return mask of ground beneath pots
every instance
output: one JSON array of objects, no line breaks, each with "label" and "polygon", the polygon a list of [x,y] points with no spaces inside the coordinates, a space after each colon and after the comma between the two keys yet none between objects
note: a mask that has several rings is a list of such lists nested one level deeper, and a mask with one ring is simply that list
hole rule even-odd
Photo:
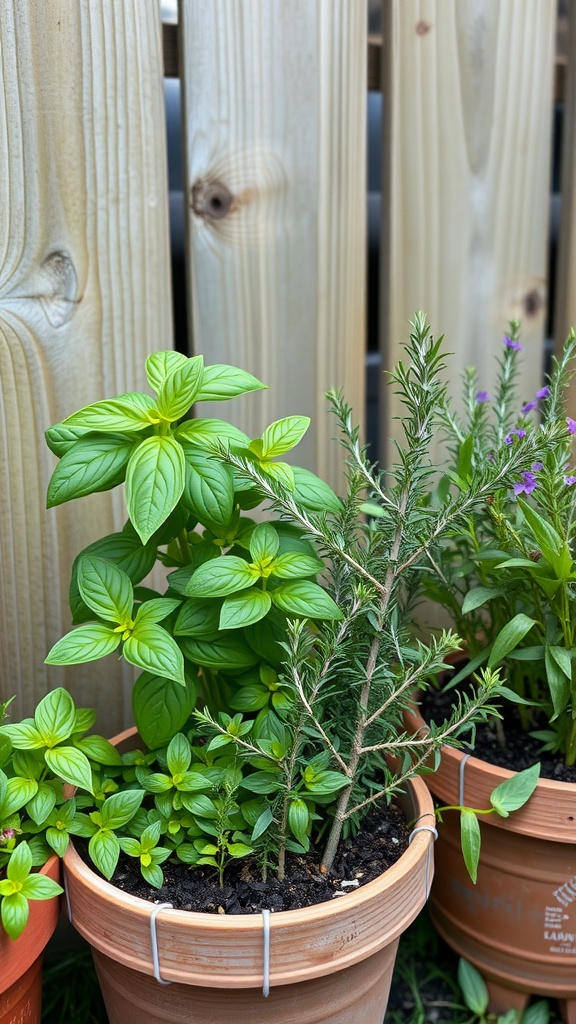
[{"label": "ground beneath pots", "polygon": [[[176,909],[223,914],[260,913],[263,908],[278,912],[301,908],[335,899],[344,899],[346,894],[371,881],[396,862],[407,848],[411,829],[401,810],[393,806],[373,809],[364,820],[359,835],[341,842],[331,873],[323,873],[320,869],[319,858],[312,855],[287,855],[286,878],[280,882],[273,876],[263,883],[259,866],[250,858],[232,860],[226,870],[224,887],[220,888],[217,875],[212,868],[168,863],[163,864],[164,884],[160,890],[152,887],[141,877],[138,860],[122,854],[111,882],[117,888],[154,903],[161,902],[171,903]],[[74,844],[80,856],[96,871],[88,856],[88,843],[75,837]]]},{"label": "ground beneath pots", "polygon": [[[562,782],[576,783],[576,766],[565,766],[562,756],[541,752],[542,743],[522,730],[517,708],[509,705],[502,709],[503,719],[501,723],[502,729],[499,737],[496,720],[477,726],[474,741],[474,756],[503,768],[514,771],[520,771],[540,761],[541,767],[540,777]],[[421,704],[421,712],[425,720],[440,722],[450,714],[453,692],[435,691],[429,690],[424,694]],[[542,722],[538,728],[547,728],[548,722]],[[501,739],[502,735],[506,741],[503,746]]]}]

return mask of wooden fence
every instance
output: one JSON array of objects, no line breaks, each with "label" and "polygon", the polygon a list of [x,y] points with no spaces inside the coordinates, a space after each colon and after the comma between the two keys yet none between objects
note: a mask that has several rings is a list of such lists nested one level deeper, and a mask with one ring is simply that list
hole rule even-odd
[{"label": "wooden fence", "polygon": [[[527,357],[523,389],[530,398],[540,385],[547,302],[549,180],[554,89],[556,4],[552,0],[388,0],[383,3],[383,43],[367,39],[366,0],[181,0],[179,28],[162,31],[157,0],[0,0],[0,378],[3,428],[0,466],[0,696],[18,695],[14,714],[27,713],[49,688],[65,683],[80,703],[97,706],[101,731],[110,732],[130,721],[128,667],[113,660],[67,671],[43,666],[44,653],[69,626],[67,589],[72,556],[92,539],[122,525],[122,506],[112,492],[47,512],[43,500],[53,461],[42,439],[45,427],[96,398],[142,387],[144,355],[173,343],[162,62],[180,73],[183,98],[190,347],[211,362],[234,362],[264,379],[271,390],[237,406],[237,422],[251,435],[287,412],[308,413],[314,424],[299,460],[337,484],[338,458],[323,400],[327,387],[343,385],[360,421],[364,410],[366,117],[367,77],[383,90],[381,348],[384,366],[395,361],[413,311],[425,308],[437,333],[445,333],[454,355],[452,378],[471,362],[487,377],[508,318],[522,316]],[[576,268],[574,63],[566,67],[564,199],[555,321],[561,334],[576,317],[573,281]],[[382,436],[389,436],[398,409],[381,407]]]}]

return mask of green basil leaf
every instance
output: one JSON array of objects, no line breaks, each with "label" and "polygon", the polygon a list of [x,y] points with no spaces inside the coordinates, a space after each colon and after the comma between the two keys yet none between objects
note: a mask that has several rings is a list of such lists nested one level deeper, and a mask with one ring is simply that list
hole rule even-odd
[{"label": "green basil leaf", "polygon": [[86,790],[92,794],[93,787],[91,767],[87,757],[82,751],[74,747],[68,746],[45,751],[45,761],[51,771],[57,776],[70,784]]},{"label": "green basil leaf", "polygon": [[77,441],[85,436],[89,431],[85,428],[64,426],[61,422],[48,428],[45,432],[45,437],[48,448],[59,458],[60,458],[75,445]]},{"label": "green basil leaf", "polygon": [[274,559],[278,553],[280,541],[277,531],[271,524],[263,523],[254,527],[250,534],[249,543],[249,549],[253,562],[259,562]]},{"label": "green basil leaf", "polygon": [[288,615],[294,615],[300,617],[338,620],[342,618],[342,613],[330,596],[317,584],[306,581],[296,581],[283,584],[270,592],[273,603]]},{"label": "green basil leaf", "polygon": [[196,401],[217,401],[224,400],[267,387],[249,373],[233,366],[222,364],[215,364],[204,368],[201,387],[196,397]]},{"label": "green basil leaf", "polygon": [[110,741],[101,736],[92,734],[75,741],[75,746],[91,760],[103,765],[118,765],[122,764],[122,759],[116,747],[114,747]]},{"label": "green basil leaf", "polygon": [[299,579],[317,575],[323,569],[323,563],[318,559],[306,555],[295,553],[287,553],[277,558],[273,566],[272,575],[279,578],[288,579]]},{"label": "green basil leaf", "polygon": [[246,712],[247,711],[257,711],[264,707],[269,703],[270,697],[270,690],[261,683],[252,683],[240,687],[230,701],[230,705],[234,710]]},{"label": "green basil leaf", "polygon": [[306,469],[299,467],[292,467],[294,483],[294,497],[306,508],[310,510],[324,512],[328,511],[339,512],[343,510],[343,505],[335,493],[322,479]]},{"label": "green basil leaf", "polygon": [[182,733],[178,733],[171,739],[166,752],[166,760],[169,771],[173,775],[185,773],[188,769],[192,758],[192,754],[190,744],[187,739]]},{"label": "green basil leaf", "polygon": [[304,846],[308,841],[306,833],[310,819],[308,807],[304,801],[300,799],[294,799],[290,801],[288,816],[288,824],[294,836],[299,843]]},{"label": "green basil leaf", "polygon": [[460,829],[462,853],[465,865],[471,878],[472,882],[476,883],[481,842],[480,827],[475,813],[471,810],[467,808],[462,808],[460,812]]},{"label": "green basil leaf", "polygon": [[458,982],[467,1008],[482,1019],[488,1007],[489,999],[489,995],[486,984],[478,970],[470,963],[460,957],[458,965]]},{"label": "green basil leaf", "polygon": [[138,609],[135,622],[139,624],[148,623],[158,623],[162,621],[179,607],[182,603],[180,599],[168,598],[156,598],[143,602]]},{"label": "green basil leaf", "polygon": [[164,676],[173,680],[185,686],[184,669],[184,663],[182,653],[175,641],[162,626],[145,622],[141,624],[136,622],[131,635],[123,643],[123,655],[128,662],[154,675]]},{"label": "green basil leaf", "polygon": [[190,409],[198,393],[203,374],[203,357],[200,355],[186,359],[186,362],[179,362],[164,379],[158,394],[157,408],[160,415],[163,419],[172,422],[182,418]]},{"label": "green basil leaf", "polygon": [[108,490],[123,482],[127,465],[131,454],[138,442],[137,438],[118,435],[90,436],[84,440],[80,440],[64,454],[55,468],[49,483],[47,493],[47,508],[55,507],[67,501],[100,491]]},{"label": "green basil leaf", "polygon": [[56,794],[53,788],[45,782],[41,782],[36,793],[26,805],[26,810],[31,819],[38,825],[43,824],[49,816],[54,808],[56,803]]},{"label": "green basil leaf", "polygon": [[227,853],[234,858],[239,858],[250,855],[253,851],[253,848],[244,843],[236,842],[227,844]]},{"label": "green basil leaf", "polygon": [[155,863],[147,864],[141,863],[140,867],[141,873],[146,882],[158,889],[162,887],[164,880],[162,869]]},{"label": "green basil leaf", "polygon": [[120,848],[118,840],[112,832],[103,830],[99,830],[92,837],[89,842],[89,854],[94,864],[106,879],[110,880],[116,868],[120,852]]},{"label": "green basil leaf", "polygon": [[101,815],[102,827],[108,829],[116,829],[127,824],[136,813],[140,806],[145,795],[145,790],[133,789],[115,793],[105,799],[101,807]]},{"label": "green basil leaf", "polygon": [[226,596],[254,585],[257,575],[243,558],[231,555],[226,555],[207,562],[197,568],[190,579],[184,590],[186,596],[201,598],[212,598]]},{"label": "green basil leaf", "polygon": [[280,772],[258,771],[245,777],[242,782],[242,787],[250,792],[267,795],[274,793],[281,792],[283,788],[283,776]]},{"label": "green basil leaf", "polygon": [[7,724],[2,727],[2,731],[9,739],[13,747],[18,750],[26,750],[39,749],[45,746],[43,739],[32,720],[28,720],[13,725]]},{"label": "green basil leaf", "polygon": [[121,850],[129,856],[134,857],[140,857],[141,851],[141,845],[139,841],[133,838],[127,837],[119,837],[118,840]]},{"label": "green basil leaf", "polygon": [[196,699],[196,686],[190,674],[185,672],[185,686],[165,677],[144,672],[137,680],[132,692],[132,705],[136,725],[143,741],[151,750],[164,746],[176,732],[183,728],[193,709]]},{"label": "green basil leaf", "polygon": [[83,555],[78,562],[77,571],[77,578],[80,595],[88,607],[100,618],[122,624],[131,620],[134,601],[132,582],[127,574],[112,562],[93,555]]},{"label": "green basil leaf", "polygon": [[24,881],[22,892],[27,899],[40,900],[48,900],[63,893],[61,886],[52,879],[41,874],[33,873]]},{"label": "green basil leaf", "polygon": [[23,883],[32,868],[33,860],[31,852],[27,842],[24,841],[18,844],[10,855],[10,859],[6,868],[6,876],[10,881]]},{"label": "green basil leaf", "polygon": [[273,462],[264,460],[260,462],[260,468],[263,473],[269,476],[278,483],[285,489],[291,492],[294,490],[294,477],[292,467],[286,463],[282,462]]},{"label": "green basil leaf", "polygon": [[266,807],[260,814],[255,822],[251,836],[251,841],[254,842],[265,832],[273,821],[273,813],[271,807]]},{"label": "green basil leaf", "polygon": [[462,613],[466,614],[480,607],[493,598],[500,596],[505,592],[501,588],[487,587],[476,587],[467,592],[462,603]]},{"label": "green basil leaf", "polygon": [[35,724],[46,746],[53,746],[69,738],[75,729],[76,721],[76,711],[72,697],[64,688],[59,687],[45,696],[39,703],[36,709],[34,718]]},{"label": "green basil leaf", "polygon": [[196,816],[210,820],[217,818],[219,813],[213,801],[206,794],[197,794],[187,797],[186,806],[189,811]]},{"label": "green basil leaf", "polygon": [[108,399],[96,402],[82,409],[63,420],[63,426],[81,427],[94,431],[114,432],[139,430],[150,426],[152,421],[150,414],[155,412],[155,404],[149,396],[139,393],[128,393],[113,399]]},{"label": "green basil leaf", "polygon": [[158,393],[162,387],[167,377],[178,368],[186,364],[188,357],[183,354],[173,350],[163,350],[148,355],[145,362],[145,370],[148,383],[152,390]]},{"label": "green basil leaf", "polygon": [[9,895],[4,895],[0,902],[0,910],[2,922],[5,931],[12,940],[16,939],[21,935],[25,928],[28,921],[29,911],[29,906],[26,898],[20,891]]},{"label": "green basil leaf", "polygon": [[81,625],[60,639],[51,649],[45,661],[46,664],[63,665],[68,665],[84,663],[99,659],[113,652],[120,645],[120,636],[113,628],[101,623]]},{"label": "green basil leaf", "polygon": [[493,790],[490,796],[490,802],[498,814],[505,817],[522,807],[528,800],[536,788],[540,773],[540,764],[539,762],[529,768],[515,774],[507,779]]},{"label": "green basil leaf", "polygon": [[155,435],[144,440],[133,453],[129,462],[126,475],[126,500],[130,518],[143,543],[147,542],[153,534],[163,523],[175,507],[182,495],[185,477],[183,448],[172,437]]},{"label": "green basil leaf", "polygon": [[200,522],[218,534],[229,524],[234,508],[234,480],[231,468],[191,446],[184,444],[182,448],[185,458],[185,481],[182,500]]},{"label": "green basil leaf", "polygon": [[46,828],[46,840],[51,849],[56,853],[58,857],[63,858],[68,848],[69,842],[69,837],[68,832],[52,827]]},{"label": "green basil leaf", "polygon": [[550,653],[550,649],[546,646],[544,659],[546,674],[546,679],[552,700],[554,710],[554,714],[552,720],[556,719],[566,708],[570,699],[570,682],[563,671]]},{"label": "green basil leaf", "polygon": [[185,657],[196,665],[207,668],[241,671],[251,667],[260,661],[260,657],[243,639],[240,635],[230,633],[219,637],[213,641],[206,641],[194,638],[184,637],[180,640],[180,645]]},{"label": "green basil leaf", "polygon": [[18,777],[8,779],[4,800],[2,803],[2,808],[3,816],[7,817],[27,804],[35,795],[38,789],[38,784],[35,780]]},{"label": "green basil leaf", "polygon": [[248,447],[249,439],[243,432],[233,425],[222,420],[211,418],[199,418],[189,420],[175,428],[175,437],[185,445],[195,446],[205,451],[211,447],[217,448],[223,443],[227,443],[231,449],[242,449]]},{"label": "green basil leaf", "polygon": [[203,599],[189,599],[184,602],[174,625],[173,632],[175,636],[205,637],[205,639],[216,638],[218,634],[220,610],[220,601],[211,601]]},{"label": "green basil leaf", "polygon": [[530,618],[522,613],[519,613],[510,620],[502,629],[496,638],[494,642],[490,656],[488,660],[488,668],[493,668],[512,651],[532,628],[536,624],[536,620]]},{"label": "green basil leaf", "polygon": [[341,773],[336,771],[324,770],[315,772],[314,777],[308,781],[305,771],[304,778],[305,786],[308,791],[314,794],[323,795],[328,795],[337,792],[350,784],[350,779]]},{"label": "green basil leaf", "polygon": [[219,623],[220,629],[232,629],[243,628],[263,619],[270,609],[272,603],[270,594],[255,587],[226,597],[222,606]]},{"label": "green basil leaf", "polygon": [[274,422],[266,428],[262,436],[262,448],[261,457],[267,459],[281,455],[293,449],[299,442],[307,431],[310,424],[310,418],[305,416],[289,416]]}]

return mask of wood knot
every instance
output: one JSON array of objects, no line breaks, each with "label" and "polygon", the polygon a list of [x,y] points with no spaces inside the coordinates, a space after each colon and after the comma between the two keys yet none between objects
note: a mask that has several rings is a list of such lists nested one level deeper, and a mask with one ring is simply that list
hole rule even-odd
[{"label": "wood knot", "polygon": [[544,299],[539,290],[534,288],[525,295],[522,303],[525,317],[530,318],[537,317],[541,310],[544,304]]},{"label": "wood knot", "polygon": [[223,219],[237,207],[236,199],[226,185],[219,181],[213,181],[207,182],[202,179],[197,179],[191,187],[191,207],[196,215],[210,221]]},{"label": "wood knot", "polygon": [[422,19],[417,22],[415,27],[416,35],[423,36],[430,32],[432,26],[427,22]]}]

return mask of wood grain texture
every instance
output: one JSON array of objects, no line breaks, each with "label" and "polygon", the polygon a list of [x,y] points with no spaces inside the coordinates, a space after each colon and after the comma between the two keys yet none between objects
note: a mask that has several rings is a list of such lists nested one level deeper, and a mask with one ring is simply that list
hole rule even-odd
[{"label": "wood grain texture", "polygon": [[[509,318],[522,319],[525,351],[519,399],[531,399],[540,385],[546,308],[547,241],[555,15],[555,0],[526,0],[520,4],[486,0],[385,0],[383,91],[387,108],[385,118],[383,209],[382,344],[384,366],[395,363],[409,332],[408,321],[419,308],[427,313],[435,335],[446,334],[446,350],[457,353],[450,360],[450,387],[458,395],[462,370],[467,364],[479,367],[481,387],[490,390],[495,362]],[[400,414],[393,402],[382,422],[382,444],[389,437],[391,418]]]},{"label": "wood grain texture", "polygon": [[158,6],[153,0],[125,0],[118,4],[87,0],[71,4],[68,0],[0,0],[0,405],[0,697],[16,693],[13,715],[30,714],[36,701],[57,684],[66,684],[80,705],[98,707],[100,731],[113,730],[130,719],[130,671],[114,658],[65,671],[42,664],[49,647],[71,626],[67,595],[72,559],[87,543],[121,526],[124,516],[119,494],[104,494],[45,511],[46,486],[55,460],[45,446],[44,430],[87,402],[144,386],[143,358],[151,350],[171,345],[171,328],[161,42]]},{"label": "wood grain texture", "polygon": [[[560,351],[563,342],[572,326],[576,327],[576,56],[576,7],[573,2],[569,9],[569,21],[566,47],[571,59],[567,63],[566,98],[563,124],[561,206],[558,261],[556,275],[556,299],[554,313],[554,334],[556,352]],[[569,400],[571,417],[576,414],[576,383],[572,381]]]},{"label": "wood grain texture", "polygon": [[312,415],[313,424],[294,457],[339,487],[341,453],[330,441],[335,425],[326,412],[324,393],[331,386],[344,387],[359,422],[364,408],[364,351],[366,12],[363,0],[294,0],[289,5],[279,0],[222,0],[218,5],[200,0],[184,0],[181,9],[181,70],[184,85],[189,216],[189,276],[194,350],[205,354],[207,361],[238,364],[263,380],[271,390],[238,399],[231,414],[246,433],[257,437],[267,423],[291,413]]}]

